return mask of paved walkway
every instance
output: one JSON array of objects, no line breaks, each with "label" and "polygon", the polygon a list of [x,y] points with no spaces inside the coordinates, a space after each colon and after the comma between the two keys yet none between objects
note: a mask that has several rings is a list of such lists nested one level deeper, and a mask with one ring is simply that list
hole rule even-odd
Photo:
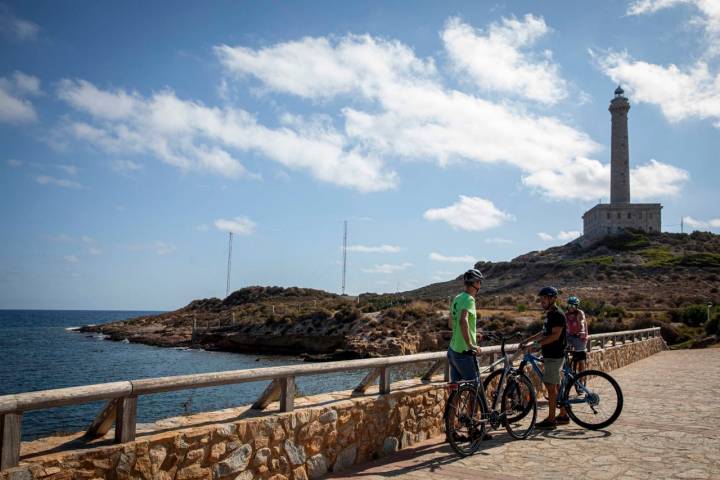
[{"label": "paved walkway", "polygon": [[[378,461],[331,478],[345,478],[380,479],[390,477],[409,479],[441,478],[445,480],[458,479],[478,480],[482,479],[569,478],[606,479],[720,479],[720,348],[663,352],[621,369],[611,372],[623,389],[625,403],[621,417],[605,431],[587,431],[572,424],[549,432],[538,432],[530,440],[514,441],[503,431],[473,456],[463,459],[456,456],[442,438],[433,439]],[[546,411],[538,411],[538,419],[544,418]]]}]

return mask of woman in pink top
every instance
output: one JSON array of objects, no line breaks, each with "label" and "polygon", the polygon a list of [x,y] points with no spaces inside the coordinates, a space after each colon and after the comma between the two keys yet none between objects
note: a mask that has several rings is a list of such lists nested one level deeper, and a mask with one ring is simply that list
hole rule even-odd
[{"label": "woman in pink top", "polygon": [[567,343],[572,352],[572,360],[577,372],[584,371],[586,364],[587,352],[586,348],[588,333],[586,320],[584,312],[579,308],[580,300],[575,296],[570,296],[567,301],[568,309],[565,314],[567,322]]}]

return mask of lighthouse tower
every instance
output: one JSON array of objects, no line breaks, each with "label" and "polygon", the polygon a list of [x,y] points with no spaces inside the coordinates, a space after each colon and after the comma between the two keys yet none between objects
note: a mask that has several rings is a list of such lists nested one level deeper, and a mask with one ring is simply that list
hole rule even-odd
[{"label": "lighthouse tower", "polygon": [[594,240],[609,235],[621,234],[627,229],[641,230],[650,233],[657,233],[661,231],[661,204],[642,204],[630,202],[630,177],[628,115],[630,108],[629,100],[625,96],[622,88],[618,86],[610,102],[609,109],[611,116],[611,156],[610,163],[611,167],[610,204],[600,203],[589,210],[582,216],[584,225],[583,234],[586,240]]}]

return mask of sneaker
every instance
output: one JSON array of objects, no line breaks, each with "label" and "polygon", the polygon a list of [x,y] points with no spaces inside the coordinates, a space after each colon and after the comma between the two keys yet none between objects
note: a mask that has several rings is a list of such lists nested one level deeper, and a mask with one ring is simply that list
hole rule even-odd
[{"label": "sneaker", "polygon": [[570,420],[568,416],[563,416],[561,415],[556,417],[556,421],[557,425],[564,425],[569,424]]},{"label": "sneaker", "polygon": [[545,419],[535,425],[535,428],[542,430],[553,430],[557,428],[557,422],[558,421],[554,420]]}]

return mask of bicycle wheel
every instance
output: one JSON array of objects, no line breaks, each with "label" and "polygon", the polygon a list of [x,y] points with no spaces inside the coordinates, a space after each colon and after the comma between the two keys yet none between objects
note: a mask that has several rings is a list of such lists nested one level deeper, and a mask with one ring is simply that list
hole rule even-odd
[{"label": "bicycle wheel", "polygon": [[537,415],[537,406],[535,390],[530,380],[523,374],[513,374],[509,376],[506,387],[503,392],[501,404],[501,415],[504,419],[503,423],[510,435],[514,438],[519,439],[523,439],[528,437],[534,428]]},{"label": "bicycle wheel", "polygon": [[492,372],[483,379],[483,386],[488,405],[491,406],[495,400],[495,398],[498,394],[498,385],[503,369],[501,368]]},{"label": "bicycle wheel", "polygon": [[623,405],[623,395],[619,384],[607,373],[594,370],[585,370],[577,375],[572,383],[566,387],[561,404],[565,405],[569,417],[578,425],[584,428],[594,430],[605,428],[613,423],[621,413]]},{"label": "bicycle wheel", "polygon": [[479,420],[487,417],[487,409],[484,397],[474,384],[462,384],[448,399],[445,418],[446,437],[452,449],[459,455],[465,457],[473,454],[478,450],[485,432],[485,423]]}]

